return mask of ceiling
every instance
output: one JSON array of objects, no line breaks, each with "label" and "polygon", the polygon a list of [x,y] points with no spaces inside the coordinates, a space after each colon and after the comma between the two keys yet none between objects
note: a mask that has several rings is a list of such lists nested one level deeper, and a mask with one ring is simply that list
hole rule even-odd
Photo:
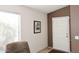
[{"label": "ceiling", "polygon": [[39,11],[41,12],[48,13],[52,12],[59,9],[67,6],[68,5],[26,5],[26,6]]}]

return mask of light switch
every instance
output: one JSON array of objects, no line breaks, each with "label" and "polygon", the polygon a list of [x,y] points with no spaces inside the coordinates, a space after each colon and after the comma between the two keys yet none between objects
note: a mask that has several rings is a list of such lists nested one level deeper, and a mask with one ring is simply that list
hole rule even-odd
[{"label": "light switch", "polygon": [[78,40],[79,40],[79,36],[75,36],[75,39]]}]

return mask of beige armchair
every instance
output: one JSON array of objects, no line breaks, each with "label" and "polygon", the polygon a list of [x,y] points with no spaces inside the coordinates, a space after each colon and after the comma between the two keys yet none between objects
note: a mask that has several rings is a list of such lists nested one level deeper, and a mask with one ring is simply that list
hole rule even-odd
[{"label": "beige armchair", "polygon": [[22,41],[24,42],[15,42],[7,44],[6,49],[6,53],[30,53],[30,51],[28,43],[25,41],[26,42]]}]

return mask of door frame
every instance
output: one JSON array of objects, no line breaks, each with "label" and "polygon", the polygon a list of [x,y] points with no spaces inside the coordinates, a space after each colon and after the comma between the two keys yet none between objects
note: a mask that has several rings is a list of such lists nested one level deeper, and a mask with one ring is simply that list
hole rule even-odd
[{"label": "door frame", "polygon": [[[69,43],[70,53],[72,51],[71,42],[71,17],[69,16],[68,15],[69,19]],[[58,17],[67,17],[65,16],[55,16]],[[54,18],[53,16],[52,19]],[[52,35],[53,37],[53,32]],[[53,38],[51,39],[53,40]],[[53,41],[51,42],[53,43]],[[53,44],[51,45],[53,46]],[[52,22],[52,24],[53,24],[53,23]],[[52,25],[52,27],[53,27],[53,26]],[[52,30],[53,30],[53,29],[52,28]]]}]

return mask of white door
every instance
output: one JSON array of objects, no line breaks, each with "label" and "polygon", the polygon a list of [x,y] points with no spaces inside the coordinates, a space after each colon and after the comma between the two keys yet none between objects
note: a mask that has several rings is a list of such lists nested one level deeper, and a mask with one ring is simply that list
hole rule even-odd
[{"label": "white door", "polygon": [[70,52],[70,43],[69,30],[69,17],[67,16],[63,16],[65,17],[56,17],[52,18],[52,29],[53,37],[52,35],[53,39],[53,48],[65,51]]}]

